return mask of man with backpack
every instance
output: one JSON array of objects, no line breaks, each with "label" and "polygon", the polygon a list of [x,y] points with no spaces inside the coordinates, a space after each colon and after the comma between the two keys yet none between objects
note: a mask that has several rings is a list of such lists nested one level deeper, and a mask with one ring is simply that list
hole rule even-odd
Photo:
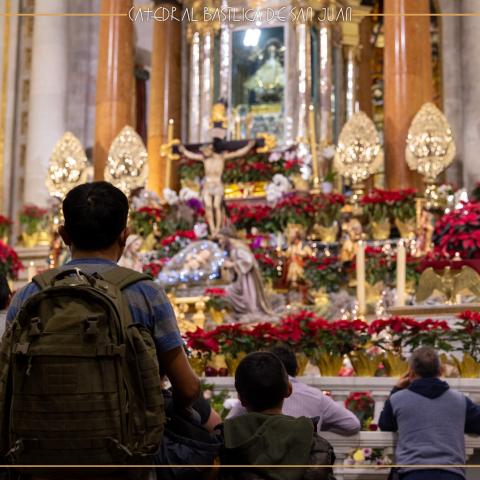
[{"label": "man with backpack", "polygon": [[69,192],[63,202],[64,225],[59,228],[60,235],[71,251],[72,260],[60,269],[49,270],[37,276],[13,298],[7,317],[7,323],[11,325],[4,337],[0,349],[0,412],[2,416],[0,447],[8,462],[19,464],[150,464],[161,443],[165,416],[160,375],[166,374],[171,384],[173,397],[178,407],[189,407],[197,398],[200,391],[199,380],[189,365],[172,308],[163,290],[145,275],[117,266],[127,239],[128,200],[122,192],[107,182],[95,182],[78,186]]}]

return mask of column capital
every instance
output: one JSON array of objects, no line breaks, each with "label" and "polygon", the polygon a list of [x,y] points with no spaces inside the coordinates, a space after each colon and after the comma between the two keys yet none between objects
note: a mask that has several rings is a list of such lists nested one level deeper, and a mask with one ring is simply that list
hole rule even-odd
[{"label": "column capital", "polygon": [[352,8],[352,17],[351,21],[347,22],[341,22],[342,38],[342,44],[346,46],[358,46],[360,43],[360,25],[364,18],[368,14],[372,11],[372,7],[363,6],[359,5],[360,0],[349,0],[348,2],[350,7]]}]

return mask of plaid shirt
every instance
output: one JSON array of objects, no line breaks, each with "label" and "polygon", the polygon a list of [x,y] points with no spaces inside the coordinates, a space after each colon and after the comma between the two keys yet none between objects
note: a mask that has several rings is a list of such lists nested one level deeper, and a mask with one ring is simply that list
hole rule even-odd
[{"label": "plaid shirt", "polygon": [[[156,344],[157,351],[164,352],[183,345],[183,343],[172,307],[163,289],[152,281],[141,281],[127,287],[123,291],[129,305],[133,323],[138,323],[147,327],[151,332]],[[111,261],[97,258],[75,259],[65,264],[62,269],[76,267],[90,274],[97,272],[100,274],[115,267],[116,263]],[[7,312],[7,324],[13,321],[23,303],[31,296],[40,290],[34,282],[28,284],[16,293]]]}]

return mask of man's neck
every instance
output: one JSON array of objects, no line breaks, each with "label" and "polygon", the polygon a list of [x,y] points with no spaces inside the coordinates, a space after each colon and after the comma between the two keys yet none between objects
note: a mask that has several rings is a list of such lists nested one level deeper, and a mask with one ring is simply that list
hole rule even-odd
[{"label": "man's neck", "polygon": [[94,258],[96,259],[107,260],[115,263],[118,261],[116,252],[107,251],[103,250],[99,251],[88,251],[78,250],[73,248],[71,253],[72,257],[72,260],[76,260],[88,258],[90,259]]}]

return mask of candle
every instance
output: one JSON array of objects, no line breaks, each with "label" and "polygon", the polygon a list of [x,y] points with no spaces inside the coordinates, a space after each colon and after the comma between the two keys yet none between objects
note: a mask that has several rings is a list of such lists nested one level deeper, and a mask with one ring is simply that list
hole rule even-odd
[{"label": "candle", "polygon": [[313,178],[314,186],[317,186],[319,182],[318,161],[317,156],[316,133],[315,132],[315,114],[313,105],[309,105],[309,117],[308,115],[309,122],[309,128],[310,144],[312,159]]},{"label": "candle", "polygon": [[405,306],[405,294],[406,272],[406,250],[404,242],[400,241],[397,247],[396,278],[397,299],[396,304],[398,306]]},{"label": "candle", "polygon": [[169,119],[168,123],[167,138],[168,143],[171,143],[174,137],[174,121],[173,119]]},{"label": "candle", "polygon": [[364,242],[360,240],[357,245],[356,264],[357,295],[359,318],[363,318],[366,312],[366,302],[365,279],[365,246]]},{"label": "candle", "polygon": [[30,261],[27,271],[27,276],[28,282],[31,282],[34,276],[36,275],[37,271],[35,265],[33,261]]}]

